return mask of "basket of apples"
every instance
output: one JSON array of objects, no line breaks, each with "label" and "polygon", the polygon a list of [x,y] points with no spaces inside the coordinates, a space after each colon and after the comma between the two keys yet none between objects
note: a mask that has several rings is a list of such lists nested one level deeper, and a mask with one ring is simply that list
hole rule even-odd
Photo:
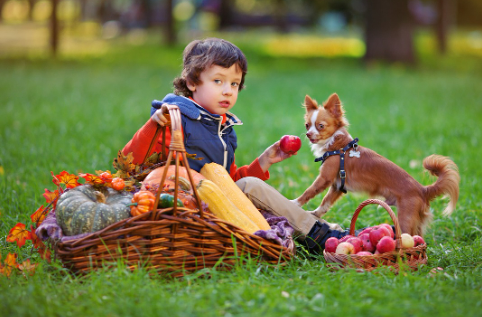
[{"label": "basket of apples", "polygon": [[[389,266],[397,272],[398,272],[401,262],[412,270],[416,270],[418,266],[427,263],[426,243],[422,237],[417,235],[412,236],[406,232],[402,234],[397,216],[385,202],[377,199],[369,199],[360,204],[353,215],[350,226],[350,234],[340,239],[332,237],[327,240],[325,244],[324,257],[327,263],[338,264],[332,267],[348,267],[370,271],[381,266]],[[365,228],[355,237],[355,224],[361,210],[366,206],[371,204],[377,204],[383,207],[389,214],[394,224],[395,233],[391,225],[385,223],[376,226]]]}]

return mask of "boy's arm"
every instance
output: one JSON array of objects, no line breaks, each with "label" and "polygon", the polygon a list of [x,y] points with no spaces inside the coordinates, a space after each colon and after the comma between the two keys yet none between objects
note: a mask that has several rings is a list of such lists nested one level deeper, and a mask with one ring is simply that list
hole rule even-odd
[{"label": "boy's arm", "polygon": [[[126,155],[132,152],[134,157],[133,164],[142,164],[152,140],[155,135],[157,129],[158,123],[153,120],[149,119],[134,135],[130,141],[125,145],[122,151],[124,155]],[[162,131],[158,140],[151,151],[151,155],[154,151],[159,153],[162,149]],[[170,132],[168,127],[166,134],[166,149],[168,149],[170,142]]]},{"label": "boy's arm", "polygon": [[236,181],[244,177],[251,176],[259,178],[264,181],[269,179],[270,176],[269,171],[264,172],[260,165],[259,160],[257,157],[250,165],[245,165],[238,168],[235,163],[236,162],[233,162],[230,168],[230,175],[234,181]]}]

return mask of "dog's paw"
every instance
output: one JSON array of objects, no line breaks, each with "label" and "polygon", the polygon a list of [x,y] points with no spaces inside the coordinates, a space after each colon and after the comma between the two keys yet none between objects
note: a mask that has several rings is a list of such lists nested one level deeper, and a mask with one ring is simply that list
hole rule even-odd
[{"label": "dog's paw", "polygon": [[327,213],[329,209],[330,208],[325,206],[321,206],[316,209],[317,210],[312,211],[313,214],[318,217],[321,217]]}]

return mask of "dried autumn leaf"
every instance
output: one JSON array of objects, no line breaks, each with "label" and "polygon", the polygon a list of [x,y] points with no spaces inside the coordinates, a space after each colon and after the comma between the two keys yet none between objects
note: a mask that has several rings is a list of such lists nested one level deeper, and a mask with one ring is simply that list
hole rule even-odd
[{"label": "dried autumn leaf", "polygon": [[79,174],[79,176],[85,179],[87,184],[89,184],[95,186],[103,185],[104,183],[104,182],[99,176],[88,173],[83,173]]},{"label": "dried autumn leaf", "polygon": [[81,185],[78,181],[79,177],[75,174],[71,174],[65,171],[62,171],[59,175],[54,175],[52,171],[51,173],[53,177],[53,183],[57,185],[64,184],[66,185],[66,188],[74,188],[80,185]]},{"label": "dried autumn leaf", "polygon": [[135,171],[136,167],[137,166],[133,163],[134,157],[132,152],[125,155],[122,152],[122,150],[119,150],[117,157],[118,158],[115,158],[113,162],[113,166],[117,171],[121,171],[127,174],[127,176]]},{"label": "dried autumn leaf", "polygon": [[17,268],[18,265],[16,261],[17,257],[17,254],[13,253],[8,253],[8,254],[5,260],[4,265],[2,269],[2,274],[8,277],[9,277],[12,272],[13,269]]},{"label": "dried autumn leaf", "polygon": [[42,205],[42,206],[37,209],[30,217],[33,223],[35,223],[37,227],[38,226],[42,223],[48,213],[49,210]]},{"label": "dried autumn leaf", "polygon": [[30,231],[27,230],[25,224],[19,223],[18,223],[10,230],[6,240],[9,242],[16,242],[18,247],[22,247],[25,243],[26,240],[30,240],[31,238]]},{"label": "dried autumn leaf", "polygon": [[27,274],[31,276],[34,275],[35,271],[39,264],[37,262],[36,264],[32,264],[30,263],[30,259],[28,259],[19,264],[18,263],[18,268],[24,275]]}]

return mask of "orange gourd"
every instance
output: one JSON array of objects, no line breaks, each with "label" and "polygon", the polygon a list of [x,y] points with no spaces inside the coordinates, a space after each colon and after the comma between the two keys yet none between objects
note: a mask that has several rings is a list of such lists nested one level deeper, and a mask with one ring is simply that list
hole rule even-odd
[{"label": "orange gourd", "polygon": [[117,178],[112,179],[111,185],[113,189],[119,191],[123,190],[125,186],[125,182],[122,178],[116,177]]},{"label": "orange gourd", "polygon": [[[156,191],[158,187],[162,177],[165,167],[163,166],[156,169],[149,173],[142,183],[142,186],[141,190],[145,190],[147,189]],[[168,168],[167,174],[163,190],[174,189],[175,165],[170,165]],[[200,180],[205,179],[205,177],[199,173],[191,169],[190,168],[190,172],[193,178],[194,184],[192,185],[197,186]],[[179,166],[179,177],[186,179],[181,183],[189,183],[189,177],[186,168],[183,166]]]},{"label": "orange gourd", "polygon": [[152,210],[153,209],[156,197],[153,193],[149,191],[144,191],[142,190],[136,193],[135,193],[132,199],[131,211],[131,215],[133,216],[137,216],[141,214],[146,213]]}]

